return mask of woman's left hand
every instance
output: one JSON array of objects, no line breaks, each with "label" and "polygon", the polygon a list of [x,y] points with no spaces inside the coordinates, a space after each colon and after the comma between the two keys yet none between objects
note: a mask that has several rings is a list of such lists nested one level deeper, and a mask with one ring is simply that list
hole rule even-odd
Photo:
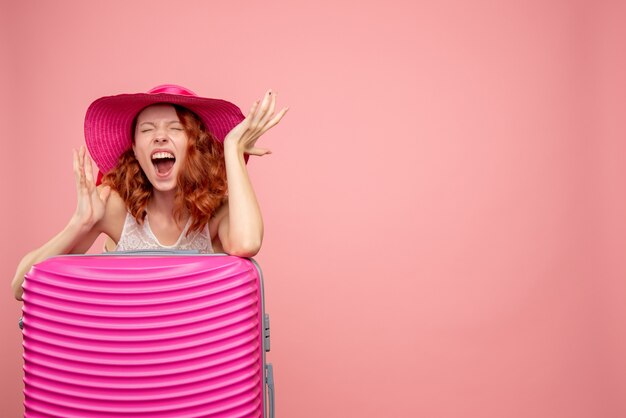
[{"label": "woman's left hand", "polygon": [[261,156],[272,152],[269,149],[256,147],[256,142],[262,134],[277,124],[283,117],[289,108],[285,107],[274,116],[274,112],[276,97],[276,93],[268,89],[259,106],[259,100],[254,103],[245,119],[232,129],[226,136],[224,142],[224,146],[236,146],[239,151],[247,154]]}]

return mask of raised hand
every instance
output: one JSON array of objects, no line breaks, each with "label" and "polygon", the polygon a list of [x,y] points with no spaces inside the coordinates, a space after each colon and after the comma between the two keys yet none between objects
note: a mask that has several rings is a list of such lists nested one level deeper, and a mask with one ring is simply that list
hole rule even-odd
[{"label": "raised hand", "polygon": [[240,151],[247,154],[261,156],[272,152],[269,149],[256,147],[256,142],[262,134],[280,122],[283,117],[289,108],[285,107],[274,116],[274,112],[276,99],[276,93],[268,90],[262,100],[254,103],[245,119],[232,129],[227,135],[224,141],[225,146],[229,146],[236,145]]},{"label": "raised hand", "polygon": [[91,229],[95,223],[102,219],[105,213],[106,203],[110,194],[110,186],[105,186],[98,190],[95,185],[93,176],[91,159],[86,153],[86,149],[84,145],[78,150],[73,149],[73,166],[75,175],[77,194],[77,207],[72,220],[85,229]]}]

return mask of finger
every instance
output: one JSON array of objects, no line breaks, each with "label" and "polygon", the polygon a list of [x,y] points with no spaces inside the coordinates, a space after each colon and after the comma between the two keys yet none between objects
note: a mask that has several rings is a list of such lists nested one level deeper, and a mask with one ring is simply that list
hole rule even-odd
[{"label": "finger", "polygon": [[269,106],[269,101],[271,98],[271,89],[266,92],[266,93],[263,98],[259,108],[251,123],[251,128],[256,129],[259,123],[259,122],[265,115]]},{"label": "finger", "polygon": [[84,166],[85,146],[83,144],[80,148],[79,153],[79,159],[80,167],[84,167]]},{"label": "finger", "polygon": [[249,114],[249,116],[253,116],[255,112],[258,107],[259,103],[258,99],[257,101],[255,101],[251,107]]},{"label": "finger", "polygon": [[267,112],[259,124],[263,127],[266,125],[273,115],[274,113],[276,98],[276,92],[273,92]]},{"label": "finger", "polygon": [[267,154],[271,154],[272,153],[271,150],[263,148],[252,148],[248,150],[247,149],[246,153],[252,155],[258,156],[262,156]]},{"label": "finger", "polygon": [[86,192],[86,183],[84,165],[84,150],[85,152],[84,146],[81,146],[81,147],[78,153],[79,161],[78,169],[79,173],[79,191],[82,193]]},{"label": "finger", "polygon": [[93,177],[93,171],[91,159],[88,155],[85,158],[85,171],[86,185],[88,189],[88,190],[91,194],[95,188]]},{"label": "finger", "polygon": [[79,162],[78,151],[75,149],[73,149],[73,169],[75,177],[75,180],[77,192],[80,191],[80,181]]},{"label": "finger", "polygon": [[259,102],[258,100],[254,102],[251,107],[248,114],[245,119],[248,119],[250,122],[254,117],[256,112],[259,104]]},{"label": "finger", "polygon": [[80,166],[81,182],[81,186],[83,193],[88,193],[89,191],[89,186],[86,175],[86,171],[87,171],[85,166],[86,162],[86,149],[85,145],[81,145],[80,158]]},{"label": "finger", "polygon": [[254,118],[260,101],[256,100],[252,105],[249,112],[236,128],[239,132],[240,140],[248,138],[250,135],[249,131],[252,121]]},{"label": "finger", "polygon": [[243,132],[246,132],[250,126],[255,114],[258,107],[259,101],[255,101],[252,105],[248,113],[245,117],[240,124],[242,126],[237,126],[238,128],[242,128]]},{"label": "finger", "polygon": [[250,108],[249,112],[248,113],[242,121],[241,124],[246,128],[249,126],[251,121],[258,106],[258,101],[257,101],[253,103],[253,104]]},{"label": "finger", "polygon": [[265,132],[280,122],[280,121],[289,109],[290,108],[286,107],[281,110],[276,116],[263,127],[263,131],[261,133]]}]

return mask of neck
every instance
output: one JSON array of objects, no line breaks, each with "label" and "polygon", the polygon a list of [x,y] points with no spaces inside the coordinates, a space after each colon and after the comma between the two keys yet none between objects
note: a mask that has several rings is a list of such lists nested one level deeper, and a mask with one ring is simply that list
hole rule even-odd
[{"label": "neck", "polygon": [[161,217],[169,218],[173,220],[173,212],[174,206],[175,190],[164,192],[153,189],[152,197],[148,203],[147,208],[148,213]]}]

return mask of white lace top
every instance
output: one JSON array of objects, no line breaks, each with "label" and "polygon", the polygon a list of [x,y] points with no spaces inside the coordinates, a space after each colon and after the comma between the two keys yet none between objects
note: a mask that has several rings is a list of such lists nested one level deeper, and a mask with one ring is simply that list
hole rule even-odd
[{"label": "white lace top", "polygon": [[172,245],[164,245],[160,243],[150,228],[147,215],[142,225],[138,224],[134,217],[128,211],[120,238],[114,251],[144,250],[142,249],[169,249],[192,250],[197,250],[201,253],[214,253],[208,228],[208,224],[200,231],[196,231],[186,236],[187,231],[191,224],[191,216],[188,220],[183,230],[176,243]]}]

